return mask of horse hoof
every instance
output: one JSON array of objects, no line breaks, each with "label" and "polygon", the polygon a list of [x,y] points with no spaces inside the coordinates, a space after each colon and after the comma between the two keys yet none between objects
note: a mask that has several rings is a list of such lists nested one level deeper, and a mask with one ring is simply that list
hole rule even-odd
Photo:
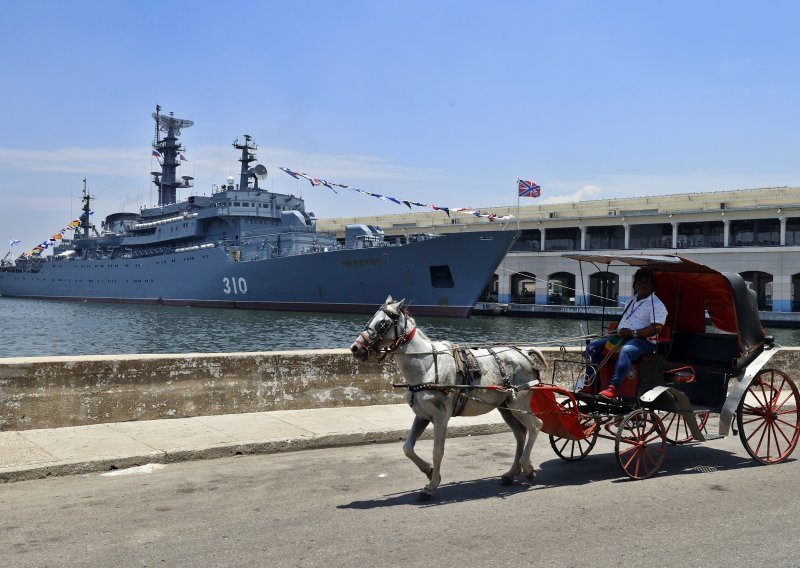
[{"label": "horse hoof", "polygon": [[526,473],[525,475],[526,479],[530,481],[534,481],[536,475],[535,470],[531,470],[530,473]]},{"label": "horse hoof", "polygon": [[425,491],[420,491],[417,495],[417,501],[420,502],[427,502],[431,500],[432,498],[432,494]]},{"label": "horse hoof", "polygon": [[514,479],[511,477],[506,476],[502,476],[500,479],[500,485],[503,486],[512,486],[514,483]]}]

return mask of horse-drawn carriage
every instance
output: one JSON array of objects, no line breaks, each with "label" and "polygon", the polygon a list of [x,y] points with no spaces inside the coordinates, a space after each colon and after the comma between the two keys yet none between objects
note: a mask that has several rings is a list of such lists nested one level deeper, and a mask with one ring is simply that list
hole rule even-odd
[{"label": "horse-drawn carriage", "polygon": [[[547,383],[532,389],[531,409],[543,423],[542,431],[549,435],[551,445],[558,456],[567,461],[581,460],[592,450],[598,438],[612,439],[620,468],[631,478],[642,479],[654,475],[662,464],[667,445],[706,440],[738,432],[746,451],[761,464],[783,462],[797,446],[800,427],[798,387],[784,372],[766,367],[776,351],[771,337],[765,335],[758,316],[755,297],[739,274],[721,273],[703,265],[675,256],[610,256],[574,254],[567,257],[596,265],[626,265],[647,269],[655,276],[655,292],[668,308],[668,318],[657,340],[655,353],[637,361],[612,400],[598,395],[609,383],[614,362],[614,345],[599,366],[579,370],[573,389]],[[565,359],[554,361],[553,377],[564,376],[564,366],[575,369],[576,364]],[[718,434],[709,434],[705,426],[710,414],[719,414]]]},{"label": "horse-drawn carriage", "polygon": [[[800,436],[799,389],[784,372],[766,367],[777,350],[760,325],[754,294],[738,274],[727,274],[676,256],[607,256],[578,254],[565,256],[597,265],[626,265],[650,270],[655,277],[655,291],[669,313],[658,339],[656,353],[638,360],[613,399],[599,396],[610,380],[614,349],[599,366],[585,373],[585,361],[555,360],[551,383],[542,383],[548,364],[536,347],[515,342],[497,345],[460,346],[447,341],[433,341],[418,329],[403,300],[395,302],[390,296],[371,319],[350,348],[354,356],[361,361],[375,354],[392,355],[405,381],[406,399],[416,415],[403,450],[430,481],[419,496],[429,500],[441,481],[440,470],[449,418],[458,415],[478,415],[497,408],[517,439],[513,465],[501,478],[501,484],[510,485],[520,473],[533,480],[532,448],[540,430],[547,434],[557,455],[568,461],[579,461],[591,451],[600,437],[614,441],[618,464],[629,477],[639,480],[654,475],[662,464],[667,444],[706,440],[738,431],[747,453],[762,464],[782,462],[793,452]],[[415,444],[428,425],[434,423],[433,464],[416,454]],[[571,389],[555,383],[565,368],[577,368]],[[719,434],[709,435],[705,426],[711,413],[719,414]]]}]

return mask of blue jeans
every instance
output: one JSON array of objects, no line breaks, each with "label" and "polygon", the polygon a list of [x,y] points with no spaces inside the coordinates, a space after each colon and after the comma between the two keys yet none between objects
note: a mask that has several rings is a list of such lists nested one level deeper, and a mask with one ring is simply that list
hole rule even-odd
[{"label": "blue jeans", "polygon": [[[631,338],[624,342],[621,348],[617,348],[618,356],[610,384],[615,387],[619,387],[623,379],[631,369],[634,362],[645,355],[654,353],[656,347],[647,340],[642,338]],[[607,340],[606,338],[602,338],[589,343],[585,351],[586,358],[596,367],[603,360],[603,348]],[[587,376],[590,374],[587,369]]]}]

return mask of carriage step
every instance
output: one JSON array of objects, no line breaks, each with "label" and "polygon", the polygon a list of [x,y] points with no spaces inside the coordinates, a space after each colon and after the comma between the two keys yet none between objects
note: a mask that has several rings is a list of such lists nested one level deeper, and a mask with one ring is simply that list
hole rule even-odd
[{"label": "carriage step", "polygon": [[720,439],[725,437],[724,435],[718,434],[710,434],[708,435],[704,435],[705,441],[710,441]]}]

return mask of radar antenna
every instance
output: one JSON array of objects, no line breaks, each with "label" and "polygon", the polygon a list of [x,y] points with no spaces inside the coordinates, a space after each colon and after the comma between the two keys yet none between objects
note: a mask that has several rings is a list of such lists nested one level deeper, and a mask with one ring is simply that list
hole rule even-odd
[{"label": "radar antenna", "polygon": [[252,175],[259,180],[263,180],[267,178],[268,174],[267,168],[261,164],[257,164],[252,170]]},{"label": "radar antenna", "polygon": [[180,136],[182,128],[187,128],[194,125],[194,121],[186,119],[175,118],[171,112],[169,116],[160,115],[157,111],[156,113],[152,113],[152,117],[156,120],[158,130],[168,134],[171,132],[174,137]]}]

